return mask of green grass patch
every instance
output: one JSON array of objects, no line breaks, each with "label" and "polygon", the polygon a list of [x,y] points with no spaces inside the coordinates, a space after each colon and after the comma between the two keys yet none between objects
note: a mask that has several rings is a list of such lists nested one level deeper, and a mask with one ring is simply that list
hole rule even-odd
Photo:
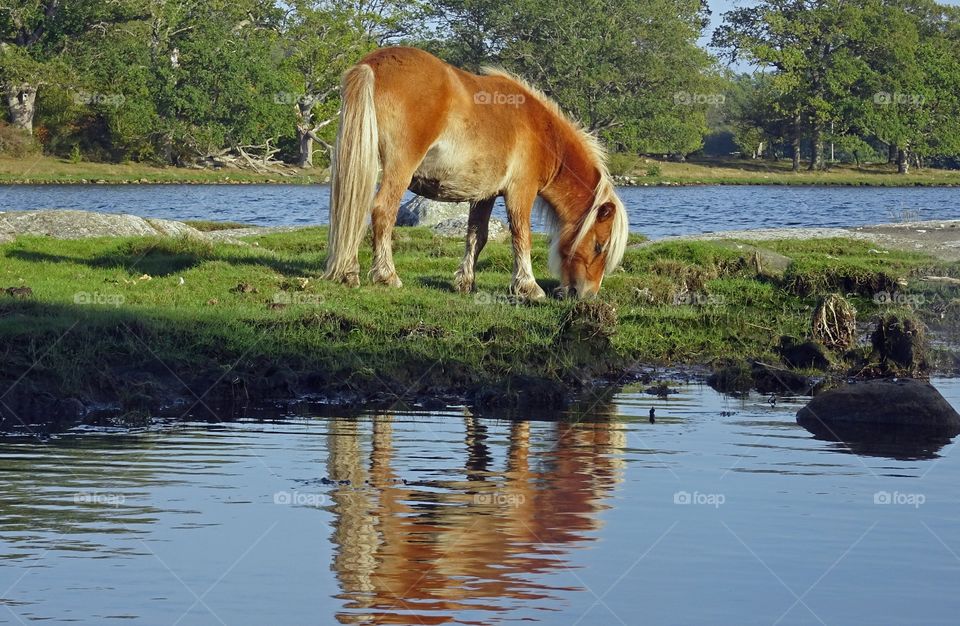
[{"label": "green grass patch", "polygon": [[[0,247],[0,288],[29,286],[29,297],[0,294],[0,383],[30,389],[133,407],[145,397],[174,392],[187,398],[270,397],[306,390],[362,396],[457,393],[531,376],[575,386],[593,377],[618,374],[637,364],[695,365],[749,358],[777,359],[775,348],[783,334],[801,339],[809,335],[811,313],[820,294],[854,288],[862,320],[883,308],[866,288],[909,281],[925,271],[960,275],[960,268],[911,253],[874,254],[865,243],[842,240],[759,243],[793,259],[782,281],[757,275],[747,255],[726,244],[708,242],[664,243],[629,248],[622,269],[605,279],[599,303],[551,300],[536,304],[516,303],[507,295],[513,258],[509,244],[491,242],[480,257],[476,294],[455,294],[451,282],[462,252],[462,241],[437,237],[428,228],[395,230],[396,266],[405,286],[399,290],[369,285],[351,289],[321,280],[326,243],[325,227],[250,237],[248,247],[183,239],[138,238],[61,241],[27,236]],[[546,273],[546,241],[536,236],[533,268],[547,292],[558,283]],[[937,302],[957,298],[957,287],[938,287]],[[361,264],[370,267],[369,245],[363,246]]]}]

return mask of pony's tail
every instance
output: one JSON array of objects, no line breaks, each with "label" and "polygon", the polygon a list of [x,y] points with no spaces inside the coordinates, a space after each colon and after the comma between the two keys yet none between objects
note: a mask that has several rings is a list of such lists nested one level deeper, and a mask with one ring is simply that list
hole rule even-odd
[{"label": "pony's tail", "polygon": [[347,71],[342,80],[342,104],[331,172],[328,253],[324,278],[359,286],[359,272],[358,251],[373,204],[379,167],[378,132],[374,100],[374,73],[370,66],[361,63]]}]

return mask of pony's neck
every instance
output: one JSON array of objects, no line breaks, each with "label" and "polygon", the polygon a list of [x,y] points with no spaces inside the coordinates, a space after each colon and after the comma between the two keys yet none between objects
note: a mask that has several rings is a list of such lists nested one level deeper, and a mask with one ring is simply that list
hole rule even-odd
[{"label": "pony's neck", "polygon": [[561,152],[557,172],[549,184],[542,189],[540,194],[554,209],[560,227],[571,227],[580,223],[587,211],[592,207],[595,193],[600,182],[600,170],[590,152],[576,141],[568,140],[565,147]]}]

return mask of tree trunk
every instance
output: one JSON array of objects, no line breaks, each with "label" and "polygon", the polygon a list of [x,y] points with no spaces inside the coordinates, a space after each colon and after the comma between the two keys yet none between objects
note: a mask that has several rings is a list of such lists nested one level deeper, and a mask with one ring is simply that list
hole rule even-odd
[{"label": "tree trunk", "polygon": [[308,169],[313,167],[314,140],[309,130],[298,127],[299,152],[298,163],[299,168]]},{"label": "tree trunk", "polygon": [[33,122],[35,111],[35,104],[38,87],[27,84],[11,85],[7,84],[4,89],[4,93],[9,111],[11,124],[15,127],[26,131],[31,134],[33,133]]},{"label": "tree trunk", "polygon": [[301,98],[297,104],[297,133],[299,145],[298,167],[305,169],[313,168],[313,152],[314,148],[313,131],[312,127],[314,118],[313,113],[314,100],[310,98]]},{"label": "tree trunk", "polygon": [[792,170],[795,172],[799,172],[800,168],[801,150],[801,144],[802,128],[800,115],[798,114],[794,116],[793,125],[793,134],[791,142],[792,150]]},{"label": "tree trunk", "polygon": [[901,148],[898,152],[897,162],[899,174],[907,174],[909,170],[909,151],[905,148]]},{"label": "tree trunk", "polygon": [[811,171],[821,171],[824,169],[823,150],[823,126],[818,122],[812,126],[812,152],[808,169]]}]

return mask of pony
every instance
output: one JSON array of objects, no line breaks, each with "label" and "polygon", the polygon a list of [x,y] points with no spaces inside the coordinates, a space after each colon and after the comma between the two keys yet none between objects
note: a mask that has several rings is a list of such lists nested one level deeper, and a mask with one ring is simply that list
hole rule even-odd
[{"label": "pony", "polygon": [[[560,280],[557,296],[592,297],[599,291],[603,277],[618,267],[626,247],[629,227],[627,213],[613,186],[599,141],[562,113],[558,105],[540,91],[513,75],[487,67],[481,75],[465,72],[424,51],[406,47],[387,47],[370,53],[344,74],[339,128],[331,171],[329,235],[325,278],[358,287],[360,283],[358,252],[370,216],[373,241],[372,282],[397,287],[403,286],[393,263],[392,232],[402,197],[407,189],[433,200],[470,203],[465,252],[453,281],[458,292],[469,293],[474,290],[476,261],[487,240],[489,219],[497,196],[505,198],[514,258],[510,294],[532,301],[546,297],[531,267],[531,218],[535,204],[544,213],[550,233],[550,269]],[[382,177],[377,190],[377,177],[382,165]]]}]

